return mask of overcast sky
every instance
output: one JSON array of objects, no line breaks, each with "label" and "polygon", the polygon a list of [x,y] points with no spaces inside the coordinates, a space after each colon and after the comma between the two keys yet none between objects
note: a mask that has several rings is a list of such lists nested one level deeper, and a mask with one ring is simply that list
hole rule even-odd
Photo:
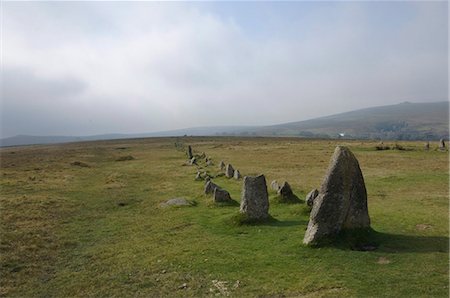
[{"label": "overcast sky", "polygon": [[218,2],[2,2],[2,56],[1,125],[2,138],[19,134],[46,135],[87,135],[109,133],[141,133],[197,126],[274,124],[308,119],[365,107],[399,103],[403,101],[422,102],[448,100],[448,11],[446,2],[417,2]]}]

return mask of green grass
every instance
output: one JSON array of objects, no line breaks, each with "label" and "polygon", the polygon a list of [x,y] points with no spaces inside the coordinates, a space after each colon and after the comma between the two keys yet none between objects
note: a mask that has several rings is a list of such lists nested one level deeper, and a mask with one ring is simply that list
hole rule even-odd
[{"label": "green grass", "polygon": [[[280,182],[287,180],[300,200],[312,189],[320,186],[330,158],[337,144],[348,145],[358,158],[366,181],[369,209],[378,249],[370,252],[354,251],[342,246],[312,248],[301,245],[308,219],[308,208],[303,204],[280,204],[273,201],[277,194],[269,190],[272,199],[269,212],[275,220],[255,225],[233,225],[240,206],[212,205],[212,198],[203,194],[203,182],[195,181],[196,167],[183,165],[187,156],[174,147],[175,138],[95,142],[48,146],[36,146],[1,149],[1,185],[0,296],[169,296],[173,297],[229,295],[237,297],[247,296],[366,297],[448,297],[448,178],[448,152],[424,151],[422,142],[400,142],[408,151],[391,150],[375,151],[376,141],[303,140],[291,138],[179,138],[183,144],[191,144],[196,152],[206,152],[216,163],[207,170],[217,175],[220,159],[230,163],[244,175],[265,174],[268,186],[275,179]],[[229,192],[234,200],[240,201],[242,181],[220,177],[213,181]],[[158,204],[174,197],[183,197],[197,203],[194,207],[162,208]],[[134,160],[115,161],[122,156],[134,156]],[[86,163],[89,167],[72,166],[75,161]]]}]

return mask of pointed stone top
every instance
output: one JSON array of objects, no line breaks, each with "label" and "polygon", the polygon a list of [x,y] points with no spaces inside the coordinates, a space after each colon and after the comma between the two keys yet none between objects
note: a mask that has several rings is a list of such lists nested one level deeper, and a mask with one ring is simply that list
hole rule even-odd
[{"label": "pointed stone top", "polygon": [[310,220],[304,240],[304,244],[313,244],[318,243],[325,239],[331,239],[344,229],[366,228],[370,227],[370,220],[367,205],[367,194],[363,176],[357,160],[353,153],[346,146],[338,146],[335,150],[318,196],[314,201],[313,208],[310,215]]}]

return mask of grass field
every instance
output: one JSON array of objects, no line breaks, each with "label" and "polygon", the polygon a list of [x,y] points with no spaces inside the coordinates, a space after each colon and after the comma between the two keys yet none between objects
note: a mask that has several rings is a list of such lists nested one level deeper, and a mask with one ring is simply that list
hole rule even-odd
[{"label": "grass field", "polygon": [[[216,163],[207,170],[217,174],[220,160],[230,163],[244,175],[265,174],[269,186],[272,180],[288,181],[301,199],[312,189],[320,186],[334,148],[339,144],[349,146],[358,159],[365,178],[372,226],[377,232],[381,244],[376,251],[364,252],[334,247],[311,248],[301,245],[309,215],[305,204],[287,205],[271,203],[269,212],[277,221],[262,225],[244,226],[231,225],[231,219],[240,209],[235,206],[215,206],[210,196],[203,195],[203,181],[194,181],[196,166],[184,166],[186,155],[174,146],[176,138],[163,138],[79,143],[62,145],[1,148],[1,264],[0,296],[39,296],[43,297],[90,296],[170,296],[299,297],[449,297],[449,237],[449,183],[448,152],[423,151],[423,142],[400,142],[407,150],[375,151],[376,141],[306,140],[291,138],[183,138],[178,140],[185,145],[190,144],[196,152],[205,152]],[[221,177],[213,181],[230,192],[233,199],[240,201],[242,182]],[[184,197],[196,202],[194,207],[162,208],[158,204],[174,197]],[[134,160],[115,161],[121,157],[132,155]]]}]

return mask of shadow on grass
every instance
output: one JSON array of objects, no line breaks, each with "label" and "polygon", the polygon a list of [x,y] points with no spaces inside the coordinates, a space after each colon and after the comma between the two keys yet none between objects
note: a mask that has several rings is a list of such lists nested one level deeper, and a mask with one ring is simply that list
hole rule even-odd
[{"label": "shadow on grass", "polygon": [[273,221],[267,222],[266,221],[265,225],[270,226],[281,227],[300,226],[306,226],[308,222],[307,220],[290,220],[282,221],[275,219],[271,220]]},{"label": "shadow on grass", "polygon": [[267,226],[281,227],[299,226],[306,225],[308,221],[302,220],[291,220],[281,221],[269,215],[269,217],[265,219],[252,219],[241,213],[233,215],[228,221],[233,224],[238,226],[245,225],[250,225]]},{"label": "shadow on grass", "polygon": [[344,231],[340,233],[335,242],[323,245],[346,250],[371,251],[391,253],[429,253],[436,252],[449,253],[449,237],[441,236],[426,236],[404,235],[384,233],[375,231],[371,229],[356,230]]},{"label": "shadow on grass", "polygon": [[397,253],[410,253],[412,252],[419,253],[442,252],[449,253],[449,237],[439,236],[425,236],[403,235],[375,232],[375,238],[380,245],[377,250],[378,252]]}]

